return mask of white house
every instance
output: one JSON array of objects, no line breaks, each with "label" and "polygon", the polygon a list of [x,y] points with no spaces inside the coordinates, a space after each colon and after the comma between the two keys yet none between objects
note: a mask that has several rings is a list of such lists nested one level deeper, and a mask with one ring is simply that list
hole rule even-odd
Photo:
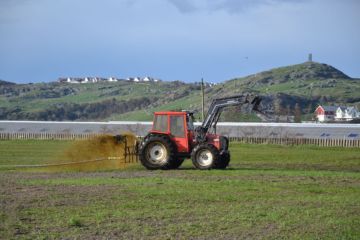
[{"label": "white house", "polygon": [[114,82],[119,81],[114,77],[109,77],[108,80],[108,82]]},{"label": "white house", "polygon": [[336,113],[335,120],[340,121],[350,121],[352,120],[360,117],[360,114],[357,108],[352,106],[353,107],[338,107],[336,111]]},{"label": "white house", "polygon": [[143,78],[144,83],[145,82],[149,82],[153,80],[149,77],[147,77]]},{"label": "white house", "polygon": [[79,79],[73,78],[68,77],[67,80],[68,83],[81,83],[77,80]]}]

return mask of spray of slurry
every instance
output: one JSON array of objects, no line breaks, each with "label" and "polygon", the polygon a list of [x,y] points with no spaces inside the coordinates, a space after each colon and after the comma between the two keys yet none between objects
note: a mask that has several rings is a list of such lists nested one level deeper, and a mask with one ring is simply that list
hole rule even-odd
[{"label": "spray of slurry", "polygon": [[120,139],[113,136],[104,134],[87,140],[77,140],[61,154],[60,158],[62,161],[50,166],[47,166],[39,170],[55,172],[64,171],[95,171],[102,170],[123,169],[135,164],[134,157],[130,155],[134,151],[130,151],[125,155],[126,147],[131,150],[134,149],[136,142],[136,137],[130,133],[122,134]]}]

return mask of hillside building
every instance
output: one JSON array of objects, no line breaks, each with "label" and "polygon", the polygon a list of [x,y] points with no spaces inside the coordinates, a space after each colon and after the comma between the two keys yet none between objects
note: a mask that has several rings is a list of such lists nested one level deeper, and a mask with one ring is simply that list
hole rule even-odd
[{"label": "hillside building", "polygon": [[334,121],[335,119],[336,112],[337,108],[336,106],[321,106],[321,105],[317,107],[315,111],[316,117],[318,122],[325,122]]},{"label": "hillside building", "polygon": [[344,106],[321,106],[321,105],[316,108],[315,112],[316,116],[318,122],[323,122],[340,121],[338,122],[345,121],[350,121],[358,119],[360,119],[360,113],[356,107],[352,106],[348,107]]},{"label": "hillside building", "polygon": [[[104,78],[100,77],[91,77],[79,78],[71,77],[67,77],[65,78],[58,78],[58,82],[63,83],[77,83],[75,84],[82,83],[88,83],[107,82],[118,82],[126,79],[120,79],[115,77]],[[130,77],[125,80],[129,81],[136,82],[159,82],[162,80],[154,78],[148,76],[143,78],[141,77]]]},{"label": "hillside building", "polygon": [[360,118],[360,113],[356,107],[345,107],[341,106],[337,108],[336,113],[335,120],[338,121],[349,121]]},{"label": "hillside building", "polygon": [[116,82],[119,80],[117,78],[113,77],[109,77],[107,81],[110,82]]},{"label": "hillside building", "polygon": [[159,82],[162,80],[154,78],[148,76],[143,78],[141,77],[130,77],[126,79],[127,81],[138,82]]},{"label": "hillside building", "polygon": [[105,78],[97,77],[88,77],[82,78],[68,77],[66,78],[60,78],[59,77],[58,82],[63,83],[76,83],[74,84],[83,83],[89,83],[106,82],[116,82],[121,80],[114,77]]},{"label": "hillside building", "polygon": [[309,53],[308,58],[308,62],[313,62],[312,57],[312,53]]}]

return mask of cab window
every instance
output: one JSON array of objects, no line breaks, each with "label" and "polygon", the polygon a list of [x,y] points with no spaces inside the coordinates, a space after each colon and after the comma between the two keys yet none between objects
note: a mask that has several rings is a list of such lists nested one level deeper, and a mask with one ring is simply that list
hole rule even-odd
[{"label": "cab window", "polygon": [[184,119],[184,116],[170,116],[170,130],[171,134],[175,137],[185,137]]},{"label": "cab window", "polygon": [[161,132],[167,132],[168,128],[168,126],[167,115],[156,115],[154,121],[153,130]]},{"label": "cab window", "polygon": [[193,120],[194,122],[193,116],[187,116],[186,118],[187,122],[187,126],[188,130],[192,131],[192,130],[196,129],[194,127]]}]

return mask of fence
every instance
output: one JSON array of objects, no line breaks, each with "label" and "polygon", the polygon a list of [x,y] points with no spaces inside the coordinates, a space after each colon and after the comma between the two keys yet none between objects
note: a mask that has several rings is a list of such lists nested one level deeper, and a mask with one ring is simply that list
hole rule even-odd
[{"label": "fence", "polygon": [[270,144],[293,145],[315,145],[325,147],[355,147],[359,148],[360,146],[360,140],[356,139],[324,139],[326,138],[320,139],[298,138],[262,138],[252,137],[254,138],[248,137],[242,137],[240,138],[230,138],[231,143],[232,142],[238,142],[254,144]]},{"label": "fence", "polygon": [[[228,139],[232,142],[240,142],[254,144],[270,144],[293,145],[300,145],[307,144],[320,146],[327,147],[356,147],[360,148],[360,139],[340,139],[318,138],[271,138],[249,137],[231,137]],[[17,133],[0,133],[0,140],[32,139],[43,140],[83,140],[93,138],[102,134],[90,133],[83,134],[65,133]],[[133,148],[128,148],[126,154],[132,156],[137,151]]]},{"label": "fence", "polygon": [[16,132],[14,133],[0,133],[0,140],[7,140],[24,139],[24,140],[28,139],[49,140],[74,140],[89,139],[103,134],[89,133],[80,134],[70,133],[22,133]]}]

